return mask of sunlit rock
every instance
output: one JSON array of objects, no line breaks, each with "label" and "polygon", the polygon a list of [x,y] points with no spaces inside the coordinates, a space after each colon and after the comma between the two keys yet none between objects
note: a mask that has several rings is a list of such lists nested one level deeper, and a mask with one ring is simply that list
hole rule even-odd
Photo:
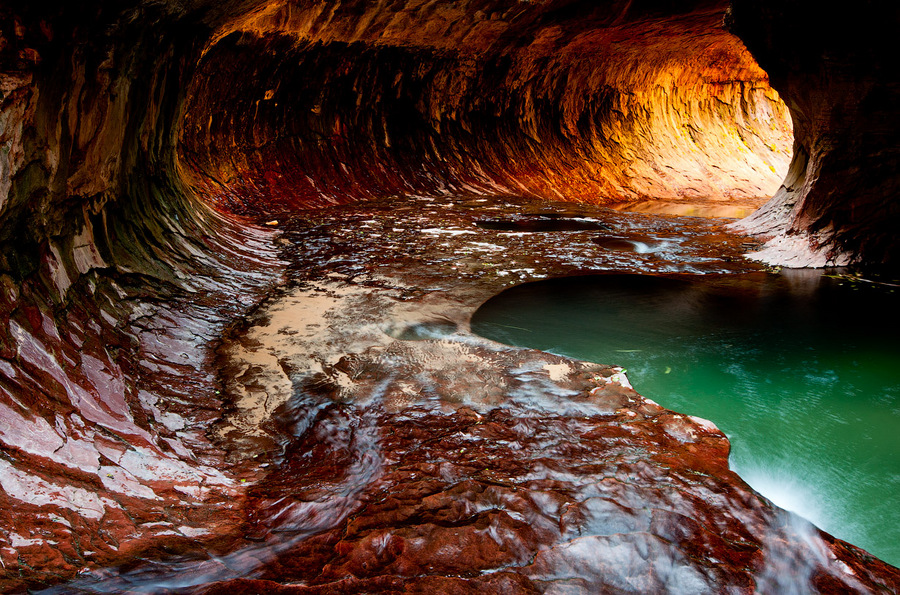
[{"label": "sunlit rock", "polygon": [[[131,0],[118,3],[2,3],[0,17],[0,591],[54,587],[56,592],[145,590],[314,592],[369,591],[549,592],[552,588],[693,591],[782,586],[784,564],[803,567],[803,581],[825,591],[899,589],[897,570],[815,529],[800,528],[728,470],[725,436],[703,423],[673,414],[637,395],[619,369],[489,344],[468,333],[468,317],[481,300],[512,283],[599,267],[717,272],[744,253],[738,241],[716,224],[677,220],[685,234],[598,208],[581,213],[544,208],[546,199],[600,205],[642,200],[774,200],[748,227],[777,236],[769,250],[809,234],[827,257],[792,261],[810,266],[843,259],[877,264],[893,262],[895,74],[885,62],[896,13],[876,2],[846,26],[877,32],[819,52],[814,32],[843,40],[827,12],[796,39],[795,25],[822,7],[758,10],[736,2],[730,31],[723,24],[727,3],[537,2],[308,2]],[[609,230],[636,250],[600,249],[591,239]],[[543,221],[509,230],[478,228],[477,221]],[[395,198],[368,212],[364,202]]]}]

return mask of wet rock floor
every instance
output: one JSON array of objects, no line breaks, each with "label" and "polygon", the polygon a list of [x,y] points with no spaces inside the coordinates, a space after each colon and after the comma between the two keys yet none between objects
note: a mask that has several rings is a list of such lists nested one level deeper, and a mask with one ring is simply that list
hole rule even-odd
[{"label": "wet rock floor", "polygon": [[217,352],[218,378],[229,408],[210,431],[246,487],[241,539],[207,544],[208,556],[169,557],[80,582],[84,591],[208,593],[555,593],[888,592],[900,590],[900,572],[770,504],[727,468],[729,442],[712,423],[664,409],[637,394],[615,363],[580,362],[542,352],[497,344],[471,334],[467,322],[479,304],[508,286],[540,278],[607,271],[716,274],[761,270],[741,256],[756,243],[726,231],[723,220],[635,215],[594,207],[506,198],[413,198],[320,209],[271,223],[283,232],[277,240],[289,265],[285,283],[226,333]]}]

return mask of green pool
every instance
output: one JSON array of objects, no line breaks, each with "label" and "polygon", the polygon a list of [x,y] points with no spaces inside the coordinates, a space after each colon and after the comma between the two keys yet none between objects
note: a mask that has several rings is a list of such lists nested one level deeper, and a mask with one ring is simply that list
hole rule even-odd
[{"label": "green pool", "polygon": [[668,408],[713,420],[732,440],[731,466],[759,492],[833,534],[863,548],[894,565],[900,565],[900,333],[900,293],[888,286],[837,280],[815,271],[781,275],[697,276],[668,277],[614,274],[554,279],[514,287],[489,300],[473,315],[472,331],[490,339],[596,362],[622,365],[637,391]]}]

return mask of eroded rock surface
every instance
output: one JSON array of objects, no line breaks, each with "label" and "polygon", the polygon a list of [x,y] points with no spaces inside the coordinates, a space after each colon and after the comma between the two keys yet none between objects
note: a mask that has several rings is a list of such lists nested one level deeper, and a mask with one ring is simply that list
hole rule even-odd
[{"label": "eroded rock surface", "polygon": [[[726,2],[668,3],[463,0],[451,3],[212,0],[61,3],[0,2],[0,588],[12,591],[90,575],[58,589],[188,588],[265,571],[269,587],[282,567],[284,581],[313,582],[297,557],[315,532],[344,571],[357,541],[330,551],[327,541],[364,506],[377,505],[372,486],[395,490],[409,502],[419,489],[392,456],[432,457],[411,433],[417,424],[484,438],[463,405],[514,442],[521,433],[495,407],[518,382],[508,366],[541,364],[529,373],[552,392],[567,361],[464,342],[466,310],[510,281],[615,266],[661,272],[718,270],[725,231],[713,227],[682,243],[653,218],[637,225],[639,238],[606,220],[617,243],[597,244],[584,235],[549,236],[535,253],[525,235],[477,236],[479,227],[447,222],[434,213],[468,206],[451,197],[506,193],[589,202],[644,198],[757,198],[778,186],[790,152],[790,127],[767,74],[722,24]],[[893,259],[896,72],[888,66],[897,7],[881,2],[860,7],[859,19],[888,30],[845,37],[833,32],[841,16],[801,2],[788,8],[736,2],[733,25],[789,100],[798,145],[784,191],[795,211],[767,209],[765,231],[804,248],[802,232],[821,234],[828,252],[880,264]],[[368,589],[429,588],[553,589],[562,567],[590,582],[596,570],[577,571],[581,543],[561,526],[528,542],[546,554],[510,570],[480,576],[359,574]],[[814,585],[821,590],[894,588],[894,571],[837,541],[811,551],[779,524],[779,513],[757,502],[794,567],[815,559]],[[428,211],[427,226],[365,228],[365,211],[324,213],[323,230],[292,222],[291,284],[256,307],[289,265],[277,258],[272,234],[233,214],[286,222],[297,209],[392,195],[385,212]],[[656,454],[685,451],[692,433],[721,458],[721,437],[689,420],[641,411],[641,399],[613,413],[590,411],[575,433],[628,426],[626,409],[676,430],[648,434],[650,478],[667,470]],[[712,583],[706,563],[656,539],[665,533],[642,520],[620,551],[663,552],[684,574],[637,566],[639,588]],[[310,321],[288,340],[259,317],[302,311],[325,320],[376,308],[381,317],[328,345]],[[302,504],[287,502],[285,532],[267,514],[286,464],[309,474],[310,524],[302,520]],[[410,377],[389,394],[388,405],[364,405],[358,393],[375,394],[367,363],[403,363]],[[542,490],[583,513],[591,491],[619,462]],[[479,394],[464,374],[443,387],[430,359],[466,363],[462,371],[495,370],[493,394]],[[284,457],[334,430],[333,466],[314,471]],[[794,24],[809,12],[830,41],[822,54],[809,32],[793,47]],[[519,468],[508,470],[506,484],[559,480],[532,466],[530,453]],[[450,458],[451,471],[480,495],[488,479]],[[773,555],[742,570],[763,586],[787,573],[766,574]],[[291,403],[300,390],[317,395],[312,414],[297,418]],[[515,510],[561,522],[563,512],[527,501]],[[343,588],[324,557],[309,556],[329,589]],[[483,542],[486,565],[525,559]],[[552,433],[567,430],[569,416],[538,408]],[[591,403],[584,382],[552,402]],[[452,482],[430,467],[436,495],[453,492]],[[648,484],[644,493],[666,510],[682,510]],[[413,264],[423,254],[443,254],[427,275]],[[398,556],[410,574],[433,554]],[[610,249],[623,241],[654,245],[650,251]],[[356,455],[383,441],[387,459]],[[357,225],[332,236],[332,216]],[[409,261],[384,260],[384,253],[401,247]],[[471,217],[524,219],[502,210]],[[726,471],[713,480],[744,490]],[[213,361],[215,344],[228,326],[227,340]],[[438,544],[451,541],[427,522]],[[725,256],[739,258],[742,251],[728,243]],[[430,208],[411,196],[432,196]],[[526,219],[547,213],[533,205]]]},{"label": "eroded rock surface", "polygon": [[800,3],[774,4],[735,0],[730,17],[730,28],[744,40],[790,108],[795,138],[793,161],[780,189],[763,209],[739,224],[739,228],[772,238],[758,257],[766,262],[796,266],[819,266],[857,262],[877,268],[894,268],[900,261],[895,241],[900,212],[898,204],[898,128],[900,121],[896,107],[900,98],[900,72],[892,55],[892,37],[900,18],[896,4],[886,1],[868,2],[850,10],[836,5],[812,9]]},{"label": "eroded rock surface", "polygon": [[[739,237],[723,235],[722,224],[687,218],[658,219],[523,201],[454,200],[413,199],[402,209],[389,200],[316,211],[286,223],[283,257],[292,260],[290,283],[229,332],[218,354],[232,406],[216,431],[235,468],[267,470],[247,485],[243,535],[213,558],[168,558],[161,567],[141,565],[82,579],[72,586],[90,591],[167,588],[180,592],[294,593],[415,592],[436,589],[446,592],[549,593],[891,592],[899,586],[900,572],[767,502],[727,468],[728,441],[712,422],[669,411],[635,393],[621,369],[493,343],[467,332],[468,317],[478,303],[508,284],[549,275],[634,268],[660,273],[744,271]],[[525,218],[536,211],[547,217],[591,218],[622,236],[657,242],[661,251],[641,253],[610,251],[596,247],[597,230],[512,232],[479,228],[479,220]],[[716,259],[707,252],[714,237],[721,241]]]},{"label": "eroded rock surface", "polygon": [[205,53],[191,91],[181,135],[181,158],[194,172],[192,180],[217,206],[242,213],[279,210],[408,192],[427,193],[469,192],[519,194],[595,203],[642,199],[769,197],[784,176],[791,151],[791,127],[786,108],[737,38],[722,27],[726,4],[697,2],[670,8],[615,2],[544,2],[512,3],[467,0],[449,3],[395,2],[388,6],[363,2],[270,7],[222,31]]}]

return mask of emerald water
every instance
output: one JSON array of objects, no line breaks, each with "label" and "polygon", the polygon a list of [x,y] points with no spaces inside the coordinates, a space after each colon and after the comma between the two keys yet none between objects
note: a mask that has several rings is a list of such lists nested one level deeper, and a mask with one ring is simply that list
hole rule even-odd
[{"label": "emerald water", "polygon": [[885,286],[861,282],[842,282],[817,272],[806,271],[780,275],[696,276],[671,277],[613,274],[553,279],[514,287],[489,300],[473,315],[472,328],[477,334],[504,343],[530,347],[585,360],[623,366],[636,391],[668,408],[714,421],[732,441],[731,466],[758,491],[782,507],[794,511],[829,532],[867,550],[891,564],[900,565],[900,329],[900,294]]}]

